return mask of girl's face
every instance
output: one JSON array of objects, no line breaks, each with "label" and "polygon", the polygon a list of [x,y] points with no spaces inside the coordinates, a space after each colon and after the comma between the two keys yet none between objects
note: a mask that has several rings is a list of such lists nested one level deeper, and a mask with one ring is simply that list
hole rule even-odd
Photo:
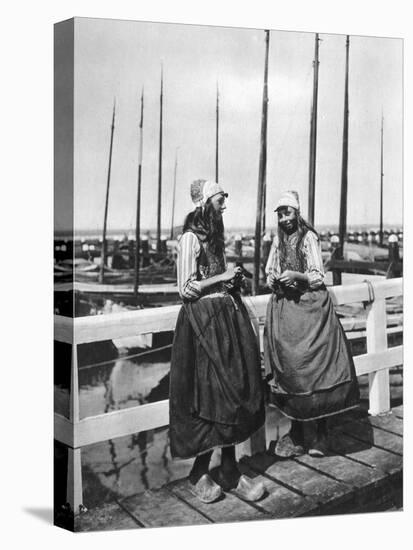
[{"label": "girl's face", "polygon": [[291,207],[282,207],[277,210],[278,221],[279,225],[287,234],[291,234],[296,230],[297,226],[297,218],[295,209]]},{"label": "girl's face", "polygon": [[218,194],[211,197],[210,201],[215,213],[222,216],[223,213],[226,209],[225,200],[225,196],[222,194]]}]

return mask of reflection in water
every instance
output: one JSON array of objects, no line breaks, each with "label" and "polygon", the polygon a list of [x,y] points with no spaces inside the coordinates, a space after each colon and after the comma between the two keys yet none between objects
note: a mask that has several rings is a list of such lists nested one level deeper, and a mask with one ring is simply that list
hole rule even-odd
[{"label": "reflection in water", "polygon": [[[130,358],[121,357],[95,366],[93,364],[79,367],[80,403],[80,417],[83,418],[121,409],[128,408],[168,397],[168,385],[160,383],[169,372],[170,364],[170,348],[160,350],[156,350],[149,355]],[[152,395],[155,392],[157,394],[155,400]]]},{"label": "reflection in water", "polygon": [[[158,388],[161,380],[167,379],[169,386],[169,362],[161,363],[148,363],[138,364],[126,359],[117,360],[105,385],[106,390],[104,395],[105,403],[104,411],[106,412],[143,404],[154,401],[151,397],[151,393]],[[125,463],[122,468],[140,458],[141,465],[139,472],[142,485],[145,489],[149,488],[147,459],[148,451],[148,445],[154,440],[146,431],[131,436],[128,448],[133,451],[138,449],[138,455]],[[122,493],[120,485],[120,469],[117,465],[116,446],[109,440],[111,458],[113,469],[105,474],[108,476],[115,471],[115,483],[118,490]],[[162,453],[162,465],[169,473],[167,453],[169,443],[165,443]],[[166,399],[168,394],[166,391],[159,399]]]},{"label": "reflection in water", "polygon": [[121,359],[116,361],[109,378],[105,395],[105,412],[143,404],[148,402],[148,397],[153,389],[158,385],[161,380],[169,371],[170,366],[168,362],[144,363],[136,364],[129,360],[125,359]]},{"label": "reflection in water", "polygon": [[[168,398],[169,389],[170,349],[164,349],[143,357],[127,358],[122,357],[114,361],[94,367],[90,365],[79,369],[80,387],[80,408],[81,418],[145,404]],[[120,497],[135,493],[161,485],[173,478],[174,474],[170,466],[171,459],[169,449],[168,428],[161,428],[93,445],[83,449],[83,463],[89,466],[84,472],[93,471],[98,474],[94,479],[85,480],[87,484],[101,484],[108,487]]]}]

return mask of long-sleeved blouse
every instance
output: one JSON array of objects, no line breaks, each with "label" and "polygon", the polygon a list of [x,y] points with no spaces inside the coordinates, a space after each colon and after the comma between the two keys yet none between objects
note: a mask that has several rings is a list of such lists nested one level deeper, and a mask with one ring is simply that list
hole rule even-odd
[{"label": "long-sleeved blouse", "polygon": [[[308,287],[313,290],[321,287],[324,282],[325,275],[323,265],[320,243],[316,235],[311,231],[307,231],[302,243],[304,256],[306,263],[306,268],[304,272],[308,277],[309,280]],[[276,235],[273,240],[270,252],[266,266],[267,284],[269,283],[269,276],[272,274],[279,278],[282,272],[280,260],[278,241],[278,236]],[[292,241],[294,241],[294,235],[292,236]]]},{"label": "long-sleeved blouse", "polygon": [[192,232],[185,232],[182,236],[178,243],[177,276],[177,282],[180,299],[194,301],[201,297],[201,288],[198,279],[198,265],[197,261],[200,255],[201,247],[197,236]]}]

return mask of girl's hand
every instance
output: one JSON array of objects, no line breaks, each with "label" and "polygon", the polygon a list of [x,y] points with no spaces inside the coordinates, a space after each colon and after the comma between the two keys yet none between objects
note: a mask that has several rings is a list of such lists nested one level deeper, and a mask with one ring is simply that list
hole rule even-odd
[{"label": "girl's hand", "polygon": [[240,276],[242,271],[241,267],[230,267],[220,276],[222,282],[227,282],[233,280],[236,276]]},{"label": "girl's hand", "polygon": [[278,280],[283,284],[287,286],[289,286],[293,285],[296,279],[295,276],[295,272],[290,270],[285,270],[280,276]]}]

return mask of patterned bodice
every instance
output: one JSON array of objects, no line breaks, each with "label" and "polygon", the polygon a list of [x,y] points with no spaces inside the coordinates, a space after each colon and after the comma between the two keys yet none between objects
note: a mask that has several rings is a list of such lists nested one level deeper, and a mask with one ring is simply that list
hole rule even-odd
[{"label": "patterned bodice", "polygon": [[297,233],[293,233],[293,234],[287,237],[285,241],[285,257],[283,258],[280,257],[280,268],[281,272],[286,270],[290,270],[297,271],[303,273],[307,271],[307,264],[306,259],[304,255],[300,258],[297,252],[296,246],[297,242]]},{"label": "patterned bodice", "polygon": [[[211,251],[210,245],[206,242],[200,242],[201,250],[198,260],[198,280],[206,279],[225,272],[227,267],[225,253],[223,252],[217,255]],[[223,283],[217,283],[207,289],[204,293],[204,295],[219,292],[226,292],[228,287]]]}]

